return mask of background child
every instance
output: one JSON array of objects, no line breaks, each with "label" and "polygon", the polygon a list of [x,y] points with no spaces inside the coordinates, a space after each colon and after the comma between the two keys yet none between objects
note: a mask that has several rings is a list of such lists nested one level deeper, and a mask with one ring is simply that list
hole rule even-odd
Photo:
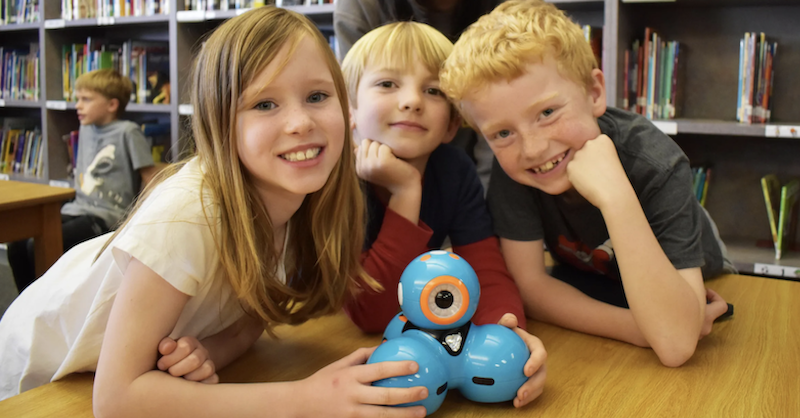
[{"label": "background child", "polygon": [[[321,416],[355,415],[424,416],[424,407],[396,409],[369,404],[411,402],[428,396],[425,388],[391,389],[370,386],[371,381],[416,372],[415,362],[363,365],[372,350],[362,349],[299,382],[243,385],[198,385],[192,381],[215,382],[215,371],[237,358],[255,342],[264,330],[281,323],[301,323],[310,318],[339,311],[357,280],[374,286],[357,261],[363,241],[363,203],[355,171],[347,126],[347,99],[337,61],[324,38],[306,17],[284,9],[263,7],[224,22],[207,40],[198,55],[192,86],[193,132],[198,154],[183,165],[159,175],[164,182],[149,188],[135,211],[113,236],[98,237],[73,248],[14,302],[0,322],[0,399],[76,372],[96,370],[93,403],[97,416],[262,416],[267,410],[276,415]],[[167,354],[181,351],[177,357],[200,356],[194,365],[175,363],[175,356],[157,364],[174,376],[155,370],[158,351]],[[186,355],[187,339],[201,343],[202,348]]]},{"label": "background child", "polygon": [[[76,194],[75,200],[66,204],[61,208],[63,245],[65,251],[86,240],[108,232],[120,221],[138,193],[156,172],[150,148],[139,126],[133,122],[120,120],[131,95],[131,81],[114,70],[104,69],[85,73],[76,80],[77,112],[80,123],[78,154],[76,158],[75,182]],[[33,239],[29,239],[9,244],[8,258],[19,293],[35,280]]]},{"label": "background child", "polygon": [[[499,163],[493,172],[488,199],[507,265],[521,290],[527,312],[535,318],[580,331],[652,347],[664,365],[679,366],[693,355],[698,339],[710,332],[712,321],[726,311],[726,302],[713,292],[704,290],[703,279],[723,272],[724,250],[713,224],[692,193],[689,161],[677,145],[641,116],[606,106],[605,80],[579,27],[553,6],[537,0],[513,0],[504,3],[470,27],[458,41],[441,74],[443,89],[458,103],[466,119],[487,139]],[[543,241],[558,262],[590,273],[590,285],[614,290],[631,309],[623,309],[593,299],[545,272]]]},{"label": "background child", "polygon": [[503,323],[513,328],[519,323],[523,328],[516,330],[530,346],[532,356],[525,369],[528,377],[538,370],[542,371],[520,389],[515,405],[521,406],[538,396],[544,382],[544,348],[539,340],[524,331],[525,319],[518,292],[505,266],[483,197],[483,191],[474,166],[463,151],[448,144],[462,122],[439,87],[438,70],[452,49],[450,41],[430,26],[412,21],[385,25],[370,32],[355,43],[342,64],[351,104],[352,125],[357,143],[356,164],[358,175],[365,180],[369,218],[365,245],[361,260],[366,271],[383,286],[382,292],[366,289],[346,305],[346,311],[358,326],[367,332],[381,332],[399,310],[396,291],[402,271],[418,255],[432,248],[440,248],[448,235],[455,251],[473,266],[481,283],[481,300],[473,319],[475,323],[496,323],[504,318]]}]

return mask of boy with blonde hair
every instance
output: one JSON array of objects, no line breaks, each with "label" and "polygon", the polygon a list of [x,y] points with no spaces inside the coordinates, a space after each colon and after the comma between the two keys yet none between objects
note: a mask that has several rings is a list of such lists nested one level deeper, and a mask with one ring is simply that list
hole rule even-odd
[{"label": "boy with blonde hair", "polygon": [[356,143],[356,164],[358,176],[365,180],[369,215],[366,240],[361,260],[366,271],[382,285],[383,292],[375,292],[367,287],[347,304],[345,310],[356,325],[366,332],[381,332],[399,310],[396,291],[403,269],[416,257],[429,249],[441,247],[446,237],[450,238],[454,251],[470,263],[481,281],[481,298],[473,321],[477,324],[498,322],[515,329],[531,349],[531,358],[525,366],[525,374],[531,378],[518,392],[513,405],[522,406],[541,394],[545,378],[544,360],[546,355],[540,340],[524,331],[525,319],[519,294],[505,266],[484,200],[482,187],[473,164],[464,151],[448,144],[461,124],[461,120],[439,87],[438,71],[452,49],[452,43],[443,35],[428,25],[412,22],[401,22],[378,27],[357,41],[342,62],[351,108],[351,125]]},{"label": "boy with blonde hair", "polygon": [[[85,73],[76,79],[77,114],[80,122],[78,153],[76,157],[75,180],[76,198],[61,208],[63,245],[64,251],[82,242],[105,233],[112,229],[123,216],[141,188],[156,172],[150,148],[139,126],[133,122],[117,120],[123,114],[131,94],[131,81],[114,70],[105,69]],[[35,280],[33,246],[32,239],[9,244],[8,255],[19,293]]]},{"label": "boy with blonde hair", "polygon": [[[691,174],[688,159],[674,142],[641,116],[606,106],[605,80],[579,27],[554,6],[539,0],[511,0],[502,4],[468,28],[457,42],[441,73],[442,88],[458,106],[465,119],[486,138],[496,157],[487,198],[506,263],[522,294],[526,311],[531,317],[579,331],[653,348],[663,365],[679,366],[692,357],[699,339],[711,332],[712,321],[727,311],[727,304],[718,294],[704,288],[703,279],[722,273],[726,265],[725,251],[712,222],[691,191]],[[545,270],[544,244],[561,266],[574,266],[572,278],[556,279]],[[591,286],[609,295],[595,295],[621,307],[599,301],[568,284],[567,279],[591,294]]]}]

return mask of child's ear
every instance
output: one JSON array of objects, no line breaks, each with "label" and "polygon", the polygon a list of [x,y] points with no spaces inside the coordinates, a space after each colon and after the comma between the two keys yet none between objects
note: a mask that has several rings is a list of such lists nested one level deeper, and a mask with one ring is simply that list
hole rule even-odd
[{"label": "child's ear", "polygon": [[109,113],[112,113],[116,114],[118,110],[119,106],[119,100],[115,98],[109,100],[108,105],[108,109]]},{"label": "child's ear", "polygon": [[361,142],[361,138],[357,130],[357,126],[355,118],[355,109],[351,106],[349,108],[349,112],[350,128],[352,135],[352,140],[357,147]]},{"label": "child's ear", "polygon": [[593,69],[591,74],[592,80],[592,85],[588,92],[592,102],[592,111],[594,117],[601,117],[605,112],[607,107],[606,98],[605,80],[603,72],[599,69]]},{"label": "child's ear", "polygon": [[356,122],[354,117],[354,113],[355,109],[351,106],[349,108],[349,113],[350,129],[351,131],[355,131],[356,127]]},{"label": "child's ear", "polygon": [[448,125],[448,129],[442,142],[443,143],[447,143],[451,142],[454,138],[459,129],[462,125],[462,119],[460,115],[456,110],[450,110],[455,113],[450,119],[450,121]]}]

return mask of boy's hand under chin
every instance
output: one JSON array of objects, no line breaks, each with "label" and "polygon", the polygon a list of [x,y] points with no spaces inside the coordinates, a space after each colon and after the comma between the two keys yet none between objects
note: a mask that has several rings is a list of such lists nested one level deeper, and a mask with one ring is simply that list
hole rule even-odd
[{"label": "boy's hand under chin", "polygon": [[357,175],[364,180],[385,188],[393,195],[397,194],[409,187],[419,187],[421,182],[421,175],[419,171],[407,162],[396,157],[389,146],[364,138],[355,150]]},{"label": "boy's hand under chin", "polygon": [[632,191],[632,187],[625,171],[621,164],[616,148],[609,136],[602,134],[594,139],[587,141],[581,149],[575,152],[572,160],[567,167],[567,174],[571,183],[576,190],[580,194],[597,208],[602,209],[618,202],[621,194]]}]

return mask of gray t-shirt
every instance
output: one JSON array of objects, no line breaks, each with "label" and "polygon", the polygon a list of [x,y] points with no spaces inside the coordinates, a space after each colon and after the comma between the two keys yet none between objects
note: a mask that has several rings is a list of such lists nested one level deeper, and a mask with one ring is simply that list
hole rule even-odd
[{"label": "gray t-shirt", "polygon": [[113,228],[124,215],[128,207],[133,201],[141,186],[141,177],[137,171],[141,168],[154,165],[150,147],[139,126],[129,121],[118,120],[103,126],[87,125],[80,126],[75,178],[76,198],[62,207],[61,214],[74,216],[91,215],[103,219],[108,228]]},{"label": "gray t-shirt", "polygon": [[[720,274],[723,268],[723,254],[714,232],[713,222],[700,205],[692,189],[692,176],[688,159],[676,143],[642,116],[615,108],[610,108],[597,120],[601,131],[611,138],[616,147],[620,160],[637,195],[654,234],[665,253],[676,269],[702,267],[703,277],[708,278]],[[487,198],[496,232],[500,237],[520,241],[544,240],[553,257],[559,262],[572,265],[580,269],[619,279],[619,271],[611,242],[601,212],[575,192],[552,196],[534,188],[517,183],[506,174],[495,159]]]}]

